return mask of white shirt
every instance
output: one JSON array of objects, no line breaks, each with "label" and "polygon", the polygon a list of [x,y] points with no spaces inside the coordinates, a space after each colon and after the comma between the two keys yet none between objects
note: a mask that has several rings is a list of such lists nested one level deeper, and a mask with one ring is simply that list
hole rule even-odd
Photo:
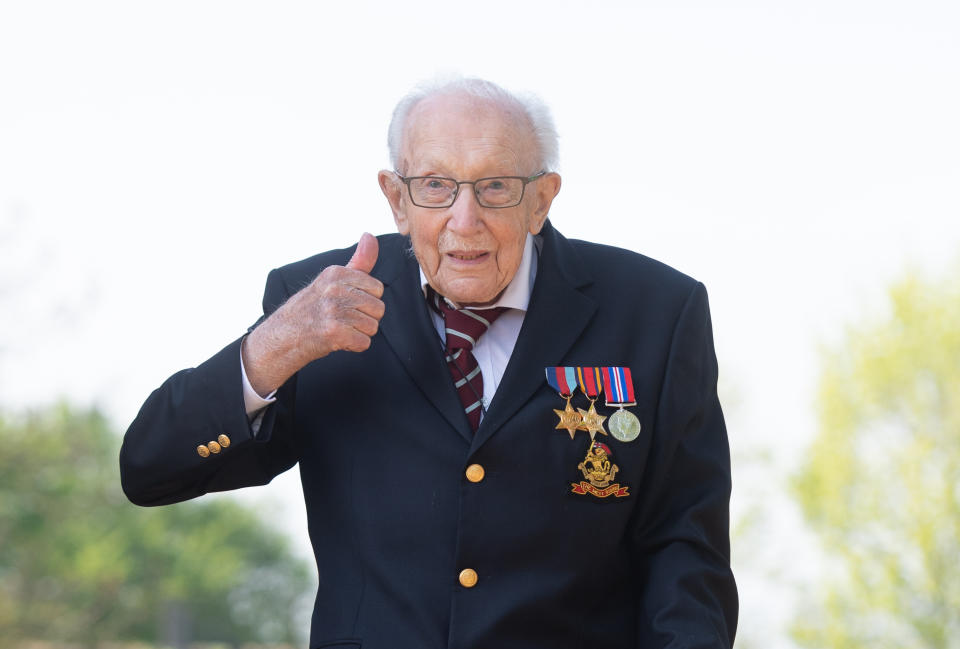
[{"label": "white shirt", "polygon": [[[528,306],[537,271],[538,262],[534,235],[527,233],[520,264],[514,277],[496,302],[488,308],[507,307],[511,310],[504,313],[492,323],[487,332],[480,337],[474,347],[473,352],[483,377],[484,391],[483,397],[484,409],[489,405],[500,383],[516,343]],[[276,400],[274,391],[264,398],[254,391],[247,376],[241,354],[241,368],[244,402],[247,415],[252,421],[261,410]],[[431,308],[430,314],[438,336],[438,346],[445,348],[445,329],[442,317]],[[427,280],[421,268],[420,273],[421,288],[426,296]],[[254,421],[254,428],[258,428],[258,419]]]}]

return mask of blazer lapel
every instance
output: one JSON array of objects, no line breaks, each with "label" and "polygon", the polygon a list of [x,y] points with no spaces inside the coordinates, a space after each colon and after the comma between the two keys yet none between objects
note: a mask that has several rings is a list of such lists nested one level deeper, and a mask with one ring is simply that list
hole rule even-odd
[{"label": "blazer lapel", "polygon": [[515,348],[493,400],[473,440],[471,451],[483,444],[519,410],[544,383],[544,368],[559,364],[564,355],[575,343],[597,309],[596,303],[577,289],[591,282],[590,275],[566,239],[553,229],[548,220],[543,231],[544,245],[538,264],[537,276],[527,312]]},{"label": "blazer lapel", "polygon": [[[443,348],[432,321],[420,286],[418,266],[415,258],[403,248],[390,255],[381,252],[379,260],[386,260],[383,269],[375,268],[373,274],[385,284],[383,299],[386,310],[380,324],[380,331],[414,382],[454,429],[469,442],[473,435],[450,376],[443,354]],[[406,238],[397,238],[400,248],[407,243]]]}]

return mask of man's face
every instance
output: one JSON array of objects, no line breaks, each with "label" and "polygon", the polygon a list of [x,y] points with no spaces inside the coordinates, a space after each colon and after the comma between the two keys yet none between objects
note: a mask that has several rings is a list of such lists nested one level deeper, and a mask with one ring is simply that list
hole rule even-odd
[{"label": "man's face", "polygon": [[[553,198],[560,189],[560,176],[550,173],[527,185],[522,202],[515,207],[498,209],[480,207],[471,185],[462,185],[452,206],[440,209],[419,207],[412,204],[406,186],[391,172],[381,170],[379,178],[381,186],[391,205],[399,233],[410,236],[415,255],[429,283],[436,291],[461,305],[481,305],[493,302],[512,280],[520,264],[527,232],[537,234],[543,225]],[[497,176],[530,176],[539,172],[535,142],[524,119],[511,108],[459,95],[447,95],[425,99],[415,106],[407,121],[399,171],[406,176],[436,176],[466,180]]]}]

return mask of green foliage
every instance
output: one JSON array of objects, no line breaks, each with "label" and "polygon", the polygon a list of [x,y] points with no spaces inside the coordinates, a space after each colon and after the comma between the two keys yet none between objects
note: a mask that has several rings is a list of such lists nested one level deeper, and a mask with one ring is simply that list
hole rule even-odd
[{"label": "green foliage", "polygon": [[191,615],[194,640],[239,643],[246,641],[299,641],[302,634],[296,614],[311,581],[307,565],[291,556],[284,538],[266,527],[254,513],[228,500],[199,501],[146,510],[129,504],[120,490],[117,459],[119,438],[96,411],[74,411],[63,405],[17,418],[0,418],[0,636],[0,646],[13,646],[22,639],[80,642],[89,646],[105,641],[158,641],[165,613],[174,609]]},{"label": "green foliage", "polygon": [[879,323],[850,329],[842,346],[827,354],[819,396],[819,432],[799,473],[793,479],[793,489],[808,520],[822,540],[833,562],[822,601],[810,608],[794,626],[794,638],[804,646],[823,648],[920,648],[955,649],[960,646],[960,272],[946,282],[929,283],[912,276],[891,288],[891,315]]}]

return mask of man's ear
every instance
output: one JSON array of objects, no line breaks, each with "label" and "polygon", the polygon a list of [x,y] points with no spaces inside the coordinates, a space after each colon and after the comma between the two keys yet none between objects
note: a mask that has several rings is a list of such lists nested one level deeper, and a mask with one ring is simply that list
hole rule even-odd
[{"label": "man's ear", "polygon": [[550,172],[532,183],[535,188],[535,198],[536,202],[530,218],[529,230],[531,234],[537,235],[542,228],[547,218],[553,200],[560,190],[561,184],[561,178],[559,174]]},{"label": "man's ear", "polygon": [[409,234],[409,226],[405,212],[404,202],[404,188],[403,184],[394,172],[382,170],[378,174],[378,179],[381,189],[388,201],[391,209],[398,232],[403,235]]}]

